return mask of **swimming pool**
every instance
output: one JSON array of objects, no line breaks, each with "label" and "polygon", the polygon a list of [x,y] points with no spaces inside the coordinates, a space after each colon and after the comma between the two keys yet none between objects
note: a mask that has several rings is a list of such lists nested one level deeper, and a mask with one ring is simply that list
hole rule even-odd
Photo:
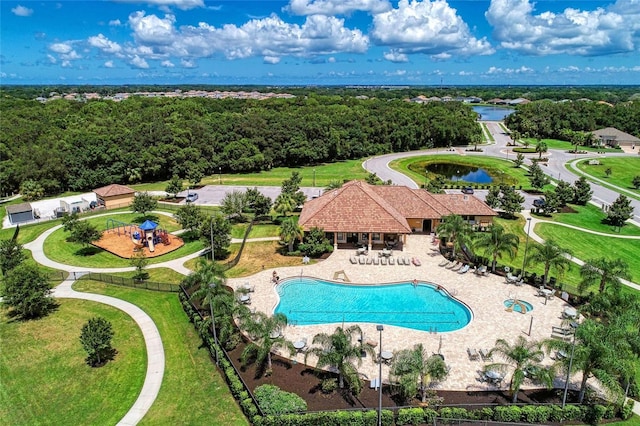
[{"label": "swimming pool", "polygon": [[466,326],[471,320],[472,314],[469,308],[432,284],[420,283],[415,286],[410,282],[374,285],[351,285],[331,282],[309,277],[285,279],[276,287],[280,300],[274,312],[285,314],[291,324],[306,325],[347,322],[352,323],[373,323],[390,325],[432,332],[445,332],[458,330]]},{"label": "swimming pool", "polygon": [[503,302],[505,307],[509,310],[520,313],[525,313],[533,310],[533,305],[530,303],[522,300],[518,300],[515,304],[513,299],[508,299]]}]

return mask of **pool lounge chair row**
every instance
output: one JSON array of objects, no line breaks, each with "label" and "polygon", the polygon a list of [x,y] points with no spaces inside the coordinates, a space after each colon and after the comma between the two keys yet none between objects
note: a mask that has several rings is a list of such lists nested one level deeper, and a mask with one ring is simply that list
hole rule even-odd
[{"label": "pool lounge chair row", "polygon": [[482,361],[491,361],[492,359],[492,355],[490,350],[485,349],[481,349],[477,350],[474,348],[467,348],[467,354],[470,360],[478,360],[482,359]]},{"label": "pool lounge chair row", "polygon": [[369,265],[373,264],[374,265],[403,265],[408,266],[412,264],[412,261],[406,257],[402,257],[398,256],[397,258],[391,257],[387,258],[387,257],[357,256],[351,256],[349,261],[353,264]]}]

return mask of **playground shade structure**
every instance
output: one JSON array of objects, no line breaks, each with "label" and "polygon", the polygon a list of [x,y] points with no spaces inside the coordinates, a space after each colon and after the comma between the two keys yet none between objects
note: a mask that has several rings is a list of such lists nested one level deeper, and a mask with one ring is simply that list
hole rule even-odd
[{"label": "playground shade structure", "polygon": [[[170,234],[163,230],[157,228],[158,225],[151,221],[147,221],[140,225],[128,224],[111,219],[107,220],[107,228],[102,237],[99,241],[95,241],[93,245],[108,251],[122,258],[130,258],[140,251],[144,253],[147,258],[151,258],[160,256],[175,250],[183,246],[184,242],[180,237]],[[154,232],[154,241],[152,245],[153,251],[150,251],[148,244],[144,239],[147,232]]]}]

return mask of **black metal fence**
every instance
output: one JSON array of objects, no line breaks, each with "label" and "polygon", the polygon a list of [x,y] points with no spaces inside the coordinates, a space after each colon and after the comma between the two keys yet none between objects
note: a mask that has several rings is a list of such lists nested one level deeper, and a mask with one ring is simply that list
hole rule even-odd
[{"label": "black metal fence", "polygon": [[93,280],[103,282],[110,284],[134,288],[166,292],[179,292],[181,287],[177,284],[164,283],[148,281],[142,281],[129,278],[101,273],[96,273],[88,272],[77,278],[81,280]]}]

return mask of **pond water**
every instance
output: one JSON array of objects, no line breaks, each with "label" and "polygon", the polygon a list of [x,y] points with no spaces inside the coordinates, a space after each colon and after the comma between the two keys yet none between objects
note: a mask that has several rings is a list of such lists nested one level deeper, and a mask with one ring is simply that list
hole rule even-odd
[{"label": "pond water", "polygon": [[453,181],[461,181],[480,184],[487,184],[492,182],[493,180],[487,171],[479,167],[445,163],[433,163],[426,166],[426,170],[433,173],[444,176],[447,179]]},{"label": "pond water", "polygon": [[511,108],[496,107],[486,106],[472,106],[474,111],[479,114],[479,119],[485,121],[502,121],[507,116],[516,111]]}]

